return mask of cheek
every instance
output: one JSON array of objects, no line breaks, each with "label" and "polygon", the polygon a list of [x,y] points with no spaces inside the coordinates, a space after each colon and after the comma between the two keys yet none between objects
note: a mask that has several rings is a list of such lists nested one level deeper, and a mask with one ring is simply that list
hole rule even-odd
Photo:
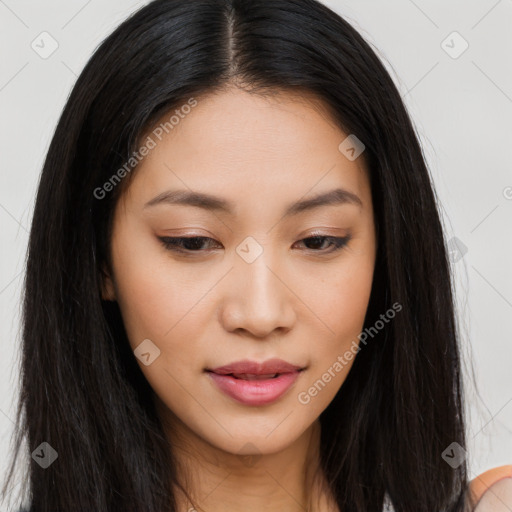
[{"label": "cheek", "polygon": [[165,285],[165,274],[152,264],[151,258],[146,255],[143,260],[139,260],[135,257],[120,259],[117,268],[117,298],[122,314],[124,323],[131,342],[136,342],[140,338],[161,338],[173,325],[173,317],[179,314],[182,303],[178,298],[179,285]]},{"label": "cheek", "polygon": [[320,320],[324,327],[325,339],[329,342],[327,346],[341,348],[359,334],[362,330],[371,292],[374,264],[373,258],[354,253],[339,263],[330,267],[315,275],[314,282],[305,278],[300,295],[306,298],[305,302]]},{"label": "cheek", "polygon": [[320,278],[319,285],[308,287],[308,305],[324,325],[322,338],[310,352],[312,356],[312,365],[308,377],[299,391],[298,402],[308,410],[308,414],[319,414],[327,407],[343,384],[356,358],[360,344],[358,336],[362,331],[371,291],[374,263],[373,258],[354,254],[351,258],[347,258],[343,265],[339,265]]},{"label": "cheek", "polygon": [[[186,270],[183,264],[171,261],[169,255],[151,240],[139,236],[137,244],[132,243],[129,248],[119,240],[113,248],[114,270],[116,277],[116,295],[131,348],[135,351],[144,340],[150,340],[158,357],[147,366],[137,358],[138,364],[155,391],[159,390],[168,393],[170,389],[180,389],[178,383],[186,381],[186,374],[196,370],[202,371],[202,359],[198,356],[204,348],[199,345],[204,336],[205,324],[209,317],[205,309],[204,295],[215,283],[218,278],[202,274],[199,270]],[[182,396],[181,391],[177,396]]]},{"label": "cheek", "polygon": [[199,301],[194,291],[183,282],[184,276],[178,272],[170,273],[168,263],[162,263],[160,255],[154,256],[147,250],[140,253],[134,251],[118,258],[116,262],[117,289],[116,294],[130,345],[136,354],[150,351],[149,365],[144,363],[142,358],[136,357],[137,362],[146,379],[158,397],[162,397],[172,410],[180,410],[187,405],[187,394],[183,392],[183,384],[187,382],[192,361],[200,361],[197,356],[198,350],[193,341],[200,338],[199,333],[202,326],[197,320],[197,308],[191,307]]}]

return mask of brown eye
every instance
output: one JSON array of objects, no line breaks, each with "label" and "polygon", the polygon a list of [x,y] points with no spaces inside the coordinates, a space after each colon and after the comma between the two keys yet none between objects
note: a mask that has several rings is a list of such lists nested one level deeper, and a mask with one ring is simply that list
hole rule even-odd
[{"label": "brown eye", "polygon": [[204,247],[206,241],[216,243],[216,241],[211,238],[207,237],[159,237],[159,239],[167,250],[170,250],[178,252],[204,252]]},{"label": "brown eye", "polygon": [[350,236],[342,237],[327,236],[315,235],[315,236],[302,239],[300,242],[303,242],[304,244],[312,247],[307,249],[315,252],[326,252],[330,253],[341,249],[347,245],[351,237]]}]

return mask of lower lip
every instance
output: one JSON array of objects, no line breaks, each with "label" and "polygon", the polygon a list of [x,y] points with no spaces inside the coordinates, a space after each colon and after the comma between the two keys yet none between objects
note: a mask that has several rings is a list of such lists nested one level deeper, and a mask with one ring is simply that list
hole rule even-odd
[{"label": "lower lip", "polygon": [[231,376],[217,374],[212,372],[208,372],[211,378],[221,391],[232,398],[245,405],[265,405],[273,402],[280,398],[293,384],[299,376],[299,371],[282,374],[275,378],[262,380],[248,380],[238,379]]}]

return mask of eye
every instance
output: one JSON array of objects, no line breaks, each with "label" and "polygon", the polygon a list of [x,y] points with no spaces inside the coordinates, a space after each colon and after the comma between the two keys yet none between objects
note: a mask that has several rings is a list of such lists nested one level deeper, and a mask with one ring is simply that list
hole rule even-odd
[{"label": "eye", "polygon": [[[214,244],[219,244],[215,240],[209,237],[158,237],[165,249],[176,252],[185,253],[203,253],[207,251],[204,246],[205,242],[210,249]],[[314,247],[307,249],[313,252],[325,254],[340,250],[346,246],[350,240],[352,236],[338,237],[323,235],[315,235],[301,240],[296,243],[303,243]]]},{"label": "eye", "polygon": [[158,237],[166,249],[169,250],[186,253],[187,252],[204,252],[201,248],[205,241],[216,243],[214,239],[207,237]]},{"label": "eye", "polygon": [[[309,249],[314,252],[327,253],[334,252],[343,248],[347,245],[351,238],[350,236],[342,237],[338,237],[323,235],[316,235],[311,237],[305,238],[299,241],[304,243],[307,245],[312,245],[317,248]],[[325,242],[328,242],[327,246],[325,246]],[[318,249],[318,246],[323,247],[323,248]]]}]

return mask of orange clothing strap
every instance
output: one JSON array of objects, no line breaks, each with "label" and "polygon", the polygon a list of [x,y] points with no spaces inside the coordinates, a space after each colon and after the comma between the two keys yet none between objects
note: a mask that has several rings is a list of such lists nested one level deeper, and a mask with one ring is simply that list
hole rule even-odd
[{"label": "orange clothing strap", "polygon": [[476,477],[470,482],[470,491],[472,503],[476,506],[481,499],[483,495],[488,489],[492,485],[500,480],[508,477],[512,479],[512,465],[504,465],[487,470]]}]

